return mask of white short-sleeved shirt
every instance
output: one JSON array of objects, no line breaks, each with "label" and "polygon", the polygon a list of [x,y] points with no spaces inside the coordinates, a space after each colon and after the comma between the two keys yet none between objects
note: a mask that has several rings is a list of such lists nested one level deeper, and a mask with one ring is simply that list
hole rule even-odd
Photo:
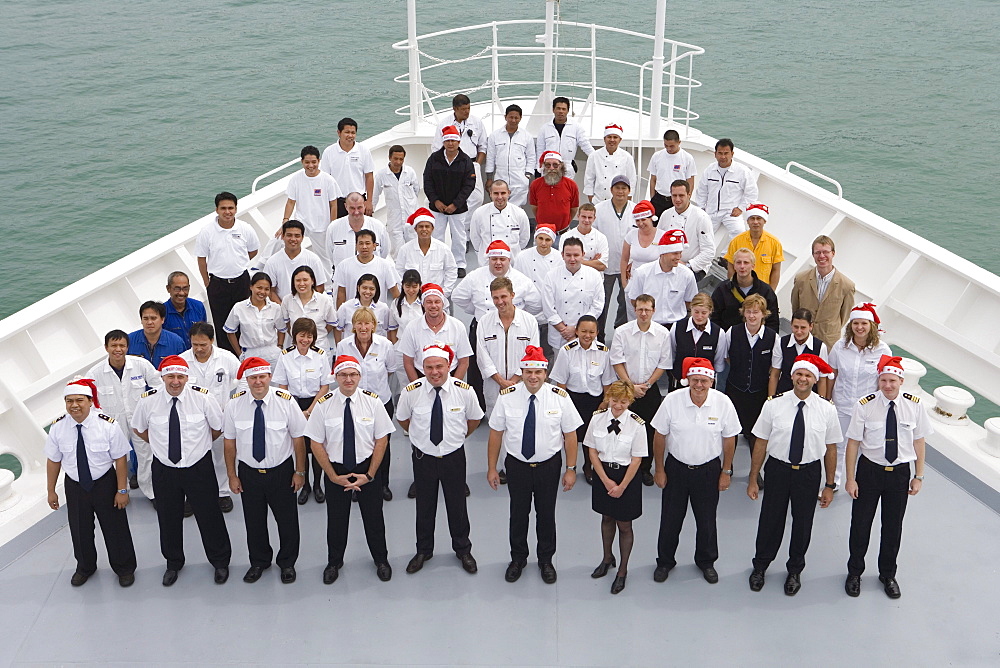
[{"label": "white short-sleeved shirt", "polygon": [[129,440],[132,436],[130,421],[140,397],[147,390],[163,386],[160,375],[147,359],[133,355],[126,355],[124,368],[120,378],[105,358],[89,369],[85,376],[94,380],[98,390],[98,394],[101,405],[100,412],[116,419],[115,423]]},{"label": "white short-sleeved shirt", "polygon": [[203,227],[199,233],[195,243],[195,257],[205,257],[209,274],[224,279],[234,279],[245,272],[250,262],[249,253],[259,251],[260,243],[255,230],[248,224],[237,219],[232,228],[224,228],[219,225],[216,219]]},{"label": "white short-sleeved shirt", "polygon": [[239,338],[241,347],[245,349],[267,347],[272,346],[277,347],[277,332],[285,332],[285,323],[282,307],[268,299],[263,308],[259,309],[249,300],[236,303],[230,313],[223,328],[226,333],[234,333],[239,330]]},{"label": "white short-sleeved shirt", "polygon": [[292,273],[301,266],[309,266],[314,272],[316,284],[329,287],[330,277],[330,267],[315,253],[307,249],[302,249],[295,258],[290,258],[283,248],[270,256],[265,263],[262,270],[272,279],[272,288],[282,298],[295,292],[292,283]]},{"label": "white short-sleeved shirt", "polygon": [[[377,393],[384,403],[389,401],[392,397],[389,382],[389,375],[397,370],[400,365],[392,344],[385,336],[374,334],[370,345],[366,354],[362,356],[353,334],[347,336],[338,343],[335,356],[350,355],[359,361],[362,367],[361,374],[360,389]],[[335,381],[331,377],[331,386]]]},{"label": "white short-sleeved shirt", "polygon": [[[754,436],[767,440],[767,455],[789,464],[789,454],[793,422],[798,410],[799,399],[792,391],[775,396],[766,402],[753,429]],[[831,403],[810,391],[803,412],[806,427],[801,465],[823,459],[828,444],[841,442],[843,437],[836,409]]]},{"label": "white short-sleeved shirt", "polygon": [[407,269],[414,269],[420,274],[421,280],[424,284],[431,283],[441,286],[446,297],[450,296],[458,280],[457,275],[458,267],[450,247],[440,240],[431,238],[430,245],[426,254],[419,248],[419,240],[415,239],[409,241],[404,244],[397,254],[395,264],[396,272],[401,276]]},{"label": "white short-sleeved shirt", "polygon": [[162,465],[178,468],[186,468],[192,466],[202,459],[212,448],[212,430],[222,431],[223,427],[223,411],[207,389],[185,384],[176,402],[181,428],[181,459],[176,463],[169,461],[169,419],[174,397],[170,396],[165,390],[152,390],[144,395],[137,407],[132,426],[139,432],[148,431],[149,441],[153,455]]},{"label": "white short-sleeved shirt", "polygon": [[[593,414],[583,441],[586,446],[597,450],[599,459],[603,462],[629,466],[633,457],[646,457],[649,450],[644,420],[631,411],[626,410],[617,418],[615,418],[609,409],[600,409]],[[619,423],[619,434],[609,430],[611,419],[617,419]]]},{"label": "white short-sleeved shirt", "polygon": [[349,151],[344,151],[338,141],[324,149],[320,163],[321,170],[332,176],[340,187],[345,196],[352,192],[366,194],[365,179],[365,174],[374,173],[374,163],[369,150],[361,143],[357,141]]},{"label": "white short-sleeved shirt", "polygon": [[[353,330],[352,320],[354,313],[363,306],[358,298],[352,298],[344,302],[336,312],[335,325],[337,329],[345,334],[351,334]],[[375,333],[381,336],[386,337],[392,328],[389,306],[385,303],[381,301],[372,303],[367,307],[374,312],[376,319]]]},{"label": "white short-sleeved shirt", "polygon": [[607,265],[609,254],[609,246],[607,237],[600,231],[592,227],[591,231],[585,235],[579,232],[579,228],[575,227],[561,234],[559,241],[559,251],[561,252],[566,240],[570,238],[576,238],[582,240],[584,247],[584,259],[588,261],[594,260],[597,255],[600,255],[599,261]]},{"label": "white short-sleeved shirt", "polygon": [[303,304],[297,293],[286,295],[282,300],[280,316],[284,327],[290,332],[295,321],[303,317],[311,319],[316,324],[319,342],[323,340],[327,331],[327,325],[335,326],[337,317],[337,312],[334,300],[328,294],[314,291],[307,302]]},{"label": "white short-sleeved shirt", "polygon": [[265,426],[265,442],[264,459],[258,462],[253,455],[253,430],[257,404],[250,391],[240,391],[227,406],[224,412],[224,438],[236,440],[236,456],[238,460],[255,469],[267,469],[277,467],[294,455],[293,439],[304,436],[306,420],[298,405],[287,392],[269,387],[264,397],[262,407]]},{"label": "white short-sleeved shirt", "polygon": [[604,274],[609,275],[619,275],[623,247],[627,233],[635,228],[633,217],[634,202],[627,201],[620,217],[611,200],[595,204],[596,216],[593,227],[606,236],[608,245],[609,253],[605,261],[606,267]]},{"label": "white short-sleeved shirt", "polygon": [[397,333],[397,338],[401,335],[410,322],[423,318],[423,310],[421,298],[417,297],[412,303],[407,301],[405,297],[400,301],[394,300],[388,304],[389,308],[389,330],[395,329]]},{"label": "white short-sleeved shirt", "polygon": [[307,176],[304,170],[299,170],[289,180],[286,189],[286,197],[296,202],[292,217],[304,224],[308,236],[322,238],[331,220],[331,209],[330,202],[346,195],[334,177],[322,170],[314,177]]},{"label": "white short-sleeved shirt", "polygon": [[[815,339],[811,333],[803,344],[798,344],[790,334],[787,346],[783,347],[780,344],[781,337],[779,335],[778,345],[775,346],[772,355],[772,368],[781,370],[783,362],[783,358],[786,353],[794,358],[802,354],[808,349],[813,349]],[[825,343],[821,342],[820,346],[819,357],[828,362],[829,352]]]},{"label": "white short-sleeved shirt", "polygon": [[599,341],[594,341],[589,349],[584,349],[577,338],[562,347],[552,367],[549,378],[552,383],[565,384],[567,389],[572,392],[589,394],[593,396],[603,396],[605,386],[609,385],[618,378],[610,362],[610,352],[608,347]]},{"label": "white short-sleeved shirt", "polygon": [[[325,237],[325,244],[327,253],[333,266],[336,266],[347,258],[356,256],[356,234],[350,226],[349,216],[345,216],[332,221],[328,226]],[[376,246],[375,255],[385,258],[390,255],[390,246],[387,228],[379,219],[365,216],[360,228],[370,230],[376,234]]]},{"label": "white short-sleeved shirt", "polygon": [[213,397],[218,401],[220,407],[225,408],[239,383],[237,376],[240,360],[231,352],[213,345],[209,358],[203,363],[198,361],[191,349],[184,351],[180,356],[188,362],[189,370],[188,383],[208,389]]},{"label": "white short-sleeved shirt", "polygon": [[322,347],[311,346],[304,355],[293,345],[283,350],[273,370],[271,383],[275,385],[284,385],[294,397],[308,398],[315,397],[323,385],[329,384],[329,376],[333,365],[328,354]]},{"label": "white short-sleeved shirt", "polygon": [[80,423],[67,415],[60,417],[51,427],[47,435],[44,450],[46,458],[51,461],[61,463],[62,469],[70,479],[79,482],[79,470],[77,464],[77,447],[78,433],[77,424],[83,424],[82,431],[91,478],[95,481],[111,469],[115,460],[130,454],[131,448],[128,441],[117,424],[115,419],[92,407],[87,417]]},{"label": "white short-sleeved shirt", "polygon": [[473,353],[466,328],[462,322],[456,318],[446,315],[444,324],[436,333],[427,325],[426,318],[421,318],[410,323],[406,328],[396,345],[397,350],[403,355],[414,359],[415,363],[419,363],[421,352],[426,346],[437,343],[449,345],[456,354],[449,370],[453,372],[461,358],[470,357]]},{"label": "white short-sleeved shirt", "polygon": [[[384,407],[382,398],[375,396],[371,392],[358,389],[351,397],[351,413],[354,419],[355,437],[355,456],[358,464],[374,454],[375,441],[394,432],[395,428]],[[338,389],[322,397],[308,419],[305,435],[314,441],[322,443],[331,462],[343,464],[344,421],[346,396]]]},{"label": "white short-sleeved shirt", "polygon": [[668,198],[670,197],[670,184],[676,180],[685,180],[697,174],[697,169],[695,161],[691,154],[681,148],[674,154],[668,153],[666,149],[661,149],[651,156],[647,169],[650,175],[656,177],[656,192]]},{"label": "white short-sleeved shirt", "polygon": [[[584,423],[566,391],[548,383],[544,383],[535,395],[531,395],[524,383],[520,382],[501,391],[489,422],[490,429],[503,432],[503,445],[507,454],[517,459],[530,463],[543,462],[557,455],[563,447],[564,434],[573,432]],[[526,459],[522,453],[522,436],[531,396],[535,396],[535,455]]]},{"label": "white short-sleeved shirt", "polygon": [[382,298],[387,300],[391,289],[398,286],[400,282],[400,276],[391,260],[376,255],[367,263],[362,263],[357,256],[347,258],[337,265],[333,280],[334,290],[343,287],[348,298],[356,294],[358,281],[364,274],[372,274],[377,278]]},{"label": "white short-sleeved shirt", "polygon": [[885,450],[886,426],[889,400],[882,392],[878,391],[860,399],[854,406],[850,424],[846,433],[846,438],[859,441],[861,454],[874,463],[884,466],[913,462],[918,458],[913,444],[915,440],[931,435],[933,431],[926,410],[919,404],[919,398],[901,391],[893,401],[897,424],[897,458],[891,462],[887,460]]},{"label": "white short-sleeved shirt", "polygon": [[651,424],[656,431],[666,436],[667,451],[683,464],[698,466],[721,456],[723,451],[723,439],[735,436],[741,432],[741,426],[731,399],[723,393],[711,388],[703,405],[699,407],[692,402],[690,388],[683,387],[672,392],[666,396],[655,414]]},{"label": "white short-sleeved shirt", "polygon": [[430,434],[433,407],[437,393],[432,385],[426,378],[415,381],[404,388],[400,395],[396,411],[397,420],[410,420],[409,432],[412,445],[429,456],[442,457],[464,447],[469,420],[481,420],[484,415],[474,389],[466,383],[448,376],[441,388],[443,440],[437,446],[431,441]]},{"label": "white short-sleeved shirt", "polygon": [[628,299],[635,299],[642,294],[648,294],[654,297],[656,306],[654,320],[662,324],[674,323],[687,315],[686,302],[690,302],[698,292],[696,280],[692,271],[684,265],[678,265],[668,272],[663,272],[658,261],[643,266],[634,272],[626,288]]},{"label": "white short-sleeved shirt", "polygon": [[657,368],[669,371],[672,365],[672,346],[669,329],[654,321],[645,332],[640,330],[637,321],[632,320],[614,331],[609,360],[612,365],[624,363],[629,377],[635,383],[645,383]]},{"label": "white short-sleeved shirt", "polygon": [[878,345],[870,349],[859,350],[852,340],[846,343],[840,338],[829,351],[828,364],[838,373],[834,385],[832,399],[838,410],[849,415],[858,399],[878,390],[878,363],[882,355],[892,355],[890,347],[885,343],[880,341]]}]

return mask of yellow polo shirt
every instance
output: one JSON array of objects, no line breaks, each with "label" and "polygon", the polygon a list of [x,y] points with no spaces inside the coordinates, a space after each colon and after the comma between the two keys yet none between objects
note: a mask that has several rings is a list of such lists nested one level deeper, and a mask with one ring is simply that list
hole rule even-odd
[{"label": "yellow polo shirt", "polygon": [[761,238],[755,249],[752,243],[749,231],[745,231],[733,238],[724,257],[728,262],[732,263],[735,252],[741,248],[753,249],[756,260],[754,269],[758,277],[764,282],[768,282],[773,264],[782,262],[784,260],[782,247],[780,241],[774,236],[763,230]]}]

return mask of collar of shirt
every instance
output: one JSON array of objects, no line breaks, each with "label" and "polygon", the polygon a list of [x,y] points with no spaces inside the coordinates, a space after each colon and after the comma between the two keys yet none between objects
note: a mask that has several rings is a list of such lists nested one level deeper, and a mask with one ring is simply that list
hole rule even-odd
[{"label": "collar of shirt", "polygon": [[691,332],[696,331],[708,334],[710,334],[712,330],[712,321],[710,320],[707,321],[704,329],[699,329],[695,323],[694,324],[693,318],[689,318],[687,327],[685,331]]},{"label": "collar of shirt", "polygon": [[800,345],[804,346],[804,348],[812,348],[814,344],[814,339],[812,334],[810,334],[804,343],[800,344],[795,340],[794,335],[789,337],[789,341],[786,347],[791,348],[796,348]]},{"label": "collar of shirt", "polygon": [[744,330],[748,340],[751,347],[753,347],[757,341],[762,335],[764,327],[763,328],[763,324],[756,334],[751,334],[745,323],[744,326]]}]

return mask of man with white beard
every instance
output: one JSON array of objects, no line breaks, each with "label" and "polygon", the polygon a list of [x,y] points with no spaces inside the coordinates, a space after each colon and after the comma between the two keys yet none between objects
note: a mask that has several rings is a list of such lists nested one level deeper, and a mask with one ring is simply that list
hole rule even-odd
[{"label": "man with white beard", "polygon": [[529,189],[529,204],[538,224],[547,224],[552,226],[558,235],[568,229],[579,208],[580,198],[579,190],[574,180],[567,176],[567,168],[561,154],[555,151],[546,151],[541,156],[542,178],[533,180]]}]

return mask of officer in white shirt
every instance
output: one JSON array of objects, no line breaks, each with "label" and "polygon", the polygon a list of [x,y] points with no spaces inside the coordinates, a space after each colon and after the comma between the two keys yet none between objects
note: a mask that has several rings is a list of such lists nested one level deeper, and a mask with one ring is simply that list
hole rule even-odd
[{"label": "officer in white shirt", "polygon": [[372,230],[376,236],[376,245],[375,254],[385,258],[389,256],[388,232],[384,223],[364,213],[365,201],[358,192],[351,192],[345,199],[346,215],[331,222],[326,232],[325,241],[328,255],[334,267],[344,260],[356,254],[356,233],[363,229]]},{"label": "officer in white shirt", "polygon": [[[526,564],[529,553],[527,536],[532,501],[535,509],[538,561],[542,579],[547,584],[554,584],[558,575],[551,561],[556,548],[555,505],[561,478],[563,491],[570,491],[576,482],[577,443],[576,432],[582,421],[566,391],[545,382],[548,363],[539,347],[529,345],[521,362],[523,381],[502,391],[489,422],[487,481],[495,491],[500,483],[497,462],[503,446],[508,491],[510,495],[510,529],[511,561],[505,573],[506,582],[516,582]],[[561,452],[565,448],[567,470],[562,474]]]},{"label": "officer in white shirt", "polygon": [[[879,580],[890,599],[898,599],[901,594],[896,578],[897,558],[901,540],[902,524],[908,497],[918,494],[922,488],[925,468],[925,438],[933,433],[926,410],[919,405],[919,398],[900,391],[905,376],[900,357],[883,356],[879,363],[879,391],[863,397],[856,403],[847,433],[847,480],[845,488],[853,500],[849,540],[850,554],[845,590],[852,598],[860,595],[862,575],[876,509],[881,501],[881,537],[878,561]],[[911,478],[911,462],[914,466]]]},{"label": "officer in white shirt", "polygon": [[638,268],[627,285],[626,293],[634,309],[637,296],[641,294],[649,294],[655,298],[657,309],[653,319],[668,328],[687,315],[690,302],[697,293],[697,282],[692,271],[679,262],[687,239],[681,230],[671,230],[663,234],[658,244],[660,253],[658,262],[650,262]]},{"label": "officer in white shirt", "polygon": [[450,371],[453,377],[464,380],[473,352],[468,334],[462,321],[448,315],[444,310],[446,304],[443,289],[438,285],[427,283],[421,289],[421,295],[424,312],[424,317],[410,323],[402,334],[396,346],[403,359],[403,365],[409,381],[418,380],[419,373],[415,365],[420,353],[426,346],[436,343],[449,346],[456,352]]},{"label": "officer in white shirt", "polygon": [[527,203],[529,182],[533,177],[533,172],[536,159],[535,141],[527,131],[519,128],[523,113],[520,106],[513,104],[505,108],[505,126],[490,134],[487,140],[486,162],[484,169],[486,176],[486,188],[489,189],[494,179],[506,181],[510,190],[510,203],[523,208]]},{"label": "officer in white shirt", "polygon": [[578,225],[566,231],[560,238],[560,252],[567,239],[572,238],[580,239],[583,244],[584,255],[582,264],[603,273],[606,268],[606,264],[609,253],[609,247],[607,237],[593,226],[596,219],[596,206],[588,202],[581,205],[578,211]]},{"label": "officer in white shirt", "polygon": [[509,278],[502,276],[493,279],[490,285],[491,297],[495,308],[488,312],[478,324],[476,340],[476,357],[482,376],[487,414],[492,414],[499,392],[520,382],[520,361],[524,356],[526,347],[530,345],[539,346],[539,332],[537,319],[514,305],[515,290]]},{"label": "officer in white shirt", "polygon": [[586,168],[583,191],[589,202],[597,203],[611,199],[611,184],[615,176],[622,175],[626,176],[630,183],[635,182],[637,177],[635,163],[631,154],[623,149],[619,151],[619,146],[623,136],[623,130],[620,124],[608,124],[604,130],[604,146],[589,156]]},{"label": "officer in white shirt", "polygon": [[[345,193],[356,193],[363,194],[365,199],[364,214],[370,217],[373,213],[374,162],[367,147],[356,141],[358,126],[352,118],[343,118],[338,123],[338,141],[324,149],[319,168],[334,177]],[[344,196],[339,196],[337,202],[337,217],[344,217],[348,212]]]},{"label": "officer in white shirt", "polygon": [[591,144],[584,128],[580,125],[569,122],[570,101],[567,97],[559,96],[553,99],[553,119],[542,126],[539,131],[536,140],[536,155],[540,156],[547,151],[554,151],[565,157],[566,177],[572,179],[576,173],[575,155],[578,149],[582,150],[587,157],[591,156],[595,150]]},{"label": "officer in white shirt", "polygon": [[323,573],[323,584],[331,584],[338,578],[347,544],[352,498],[357,497],[370,553],[375,563],[377,576],[383,582],[391,579],[392,570],[388,562],[380,480],[376,480],[388,437],[395,429],[379,397],[372,392],[358,389],[361,378],[361,365],[355,358],[344,355],[337,358],[333,371],[338,388],[320,399],[316,408],[309,417],[305,435],[311,439],[312,452],[326,474],[328,561]]},{"label": "officer in white shirt", "polygon": [[603,277],[596,269],[583,265],[583,241],[577,238],[570,238],[563,243],[562,254],[564,265],[554,269],[549,274],[542,288],[542,308],[548,322],[548,340],[554,351],[559,349],[566,343],[576,338],[576,323],[583,315],[590,315],[596,319],[603,310],[604,304]]},{"label": "officer in white shirt", "polygon": [[697,281],[702,281],[715,258],[716,244],[712,221],[704,211],[691,203],[690,188],[688,181],[678,179],[671,184],[669,188],[672,206],[659,216],[657,228],[662,230],[681,229],[689,242],[682,252],[681,262],[694,272]]},{"label": "officer in white shirt", "polygon": [[100,522],[112,570],[118,575],[120,586],[127,587],[134,583],[136,556],[125,509],[129,501],[127,482],[127,460],[130,450],[128,442],[113,417],[92,409],[100,409],[97,387],[90,378],[69,382],[64,389],[65,414],[57,419],[49,429],[44,448],[46,459],[48,505],[53,510],[60,508],[56,484],[60,470],[65,472],[64,488],[67,502],[67,516],[76,562],[76,569],[71,579],[72,586],[82,586],[97,569],[97,554],[94,536],[94,517]]},{"label": "officer in white shirt", "polygon": [[727,490],[731,484],[732,466],[737,436],[742,428],[734,407],[728,396],[712,388],[715,372],[712,362],[706,358],[690,357],[684,361],[681,383],[690,387],[679,389],[667,395],[653,419],[655,474],[656,485],[663,489],[655,582],[664,582],[676,563],[675,555],[689,502],[696,522],[695,562],[708,583],[718,583],[718,574],[713,565],[718,558],[717,515],[719,492]]},{"label": "officer in white shirt", "polygon": [[[287,220],[281,226],[282,249],[276,252],[267,259],[261,270],[268,274],[272,281],[271,300],[279,304],[285,296],[295,293],[292,284],[292,274],[298,267],[309,266],[314,272],[317,284],[316,289],[322,292],[330,280],[330,261],[326,258],[322,258],[315,252],[301,247],[305,229],[304,223],[297,220]],[[323,243],[314,243],[313,248],[322,249]],[[313,236],[314,239],[322,240],[323,236]]]},{"label": "officer in white shirt", "polygon": [[607,326],[607,312],[611,305],[614,286],[618,285],[618,305],[613,324],[615,328],[622,326],[627,320],[627,313],[624,288],[620,269],[625,236],[634,227],[633,216],[634,202],[630,201],[631,183],[623,174],[612,178],[611,200],[604,201],[595,206],[594,228],[605,236],[609,250],[604,262],[606,266],[604,271],[605,308],[600,317],[601,332],[606,332],[611,328]]},{"label": "officer in white shirt", "polygon": [[766,402],[752,431],[757,440],[754,448],[747,492],[751,499],[756,500],[759,492],[757,476],[766,457],[765,475],[767,483],[761,508],[756,541],[756,552],[749,584],[752,591],[760,591],[765,581],[765,571],[776,556],[783,538],[789,504],[791,505],[792,525],[784,592],[793,597],[801,587],[800,573],[805,568],[805,556],[810,540],[816,505],[816,493],[821,481],[821,459],[826,481],[819,504],[822,509],[828,507],[833,497],[838,442],[843,438],[835,407],[811,391],[821,374],[833,371],[821,358],[809,354],[797,357],[792,369],[793,391],[775,396]]},{"label": "officer in white shirt", "polygon": [[208,560],[215,567],[215,584],[224,584],[228,579],[232,549],[223,514],[218,503],[219,490],[212,459],[212,441],[222,434],[223,414],[219,404],[207,389],[187,384],[189,371],[187,361],[175,355],[164,358],[159,369],[164,382],[164,390],[151,390],[144,394],[137,407],[132,424],[137,435],[150,443],[154,458],[152,465],[152,480],[160,532],[160,546],[167,565],[162,581],[164,586],[173,586],[185,561],[183,546],[183,522],[185,497],[193,509]]},{"label": "officer in white shirt", "polygon": [[413,238],[413,227],[406,225],[407,219],[419,206],[420,182],[413,168],[404,164],[406,152],[402,145],[394,145],[389,148],[389,160],[388,165],[377,170],[374,175],[373,208],[377,207],[380,199],[384,194],[386,205],[386,224],[390,239],[390,254],[393,259],[397,258],[399,251],[405,243]]},{"label": "officer in white shirt", "polygon": [[424,283],[433,283],[443,287],[445,296],[450,296],[457,282],[458,267],[450,247],[444,242],[433,237],[436,219],[430,209],[419,207],[406,219],[407,227],[415,230],[415,238],[405,243],[396,257],[396,269],[398,274],[402,276],[406,270],[415,269]]},{"label": "officer in white shirt", "polygon": [[[296,217],[304,224],[305,231],[312,243],[311,250],[320,257],[327,268],[331,265],[325,249],[325,232],[331,221],[337,218],[337,201],[347,194],[333,176],[320,169],[320,152],[318,148],[310,145],[303,148],[300,154],[303,170],[292,175],[286,188],[286,202],[283,215],[282,224]],[[279,234],[285,230],[281,227]]]},{"label": "officer in white shirt", "polygon": [[492,241],[503,240],[511,248],[513,257],[516,258],[520,251],[528,246],[530,239],[530,227],[528,217],[523,209],[508,201],[510,191],[506,181],[498,179],[492,182],[489,191],[491,204],[480,206],[471,216],[470,239],[473,247],[485,262],[485,251]]},{"label": "officer in white shirt", "polygon": [[694,191],[694,178],[698,171],[693,157],[681,147],[680,134],[672,129],[665,132],[663,138],[664,149],[656,152],[651,156],[647,169],[649,175],[650,201],[654,206],[656,217],[662,220],[663,214],[673,206],[671,195],[671,187],[676,180],[685,180],[689,185],[688,192]]},{"label": "officer in white shirt", "polygon": [[230,487],[234,493],[240,494],[246,526],[250,566],[243,579],[247,583],[256,582],[271,564],[273,553],[268,534],[267,509],[271,509],[279,535],[279,549],[275,561],[280,569],[281,583],[290,584],[297,578],[294,567],[299,551],[299,527],[295,493],[304,485],[305,449],[303,438],[306,422],[305,418],[289,393],[270,386],[271,368],[264,358],[252,357],[244,360],[238,371],[238,378],[248,383],[248,389],[237,393],[226,407],[224,414],[225,457]]},{"label": "officer in white shirt", "polygon": [[758,200],[758,191],[756,179],[750,169],[733,161],[734,147],[732,140],[724,138],[717,141],[715,148],[716,162],[707,168],[703,176],[698,182],[692,201],[709,215],[713,222],[713,230],[717,241],[724,250],[734,237],[747,229],[742,216],[747,207]]},{"label": "officer in white shirt", "polygon": [[417,573],[433,555],[435,523],[439,484],[444,497],[453,549],[466,572],[473,574],[478,570],[476,561],[471,553],[470,526],[465,495],[466,483],[466,467],[465,440],[478,426],[483,414],[474,390],[465,382],[451,377],[448,371],[454,353],[450,348],[433,345],[422,350],[423,378],[408,385],[401,393],[396,417],[401,427],[409,433],[416,489],[416,553],[406,567],[407,573]]}]

